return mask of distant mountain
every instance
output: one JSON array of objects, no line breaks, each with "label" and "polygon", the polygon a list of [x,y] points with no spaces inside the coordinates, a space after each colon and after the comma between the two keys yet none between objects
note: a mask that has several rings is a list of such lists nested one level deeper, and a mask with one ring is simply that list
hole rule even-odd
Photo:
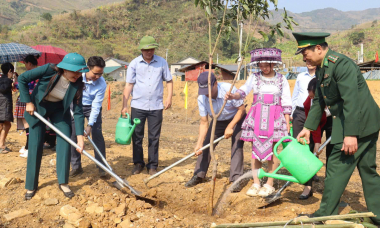
[{"label": "distant mountain", "polygon": [[74,10],[81,10],[88,9],[111,3],[117,2],[121,2],[124,0],[0,0],[0,25],[16,25],[21,26],[36,23],[39,19],[39,17],[42,13],[59,14],[63,12],[71,12]]},{"label": "distant mountain", "polygon": [[[302,13],[294,13],[287,11],[289,15],[294,17],[295,21],[301,25],[295,27],[295,31],[300,32],[318,32],[320,31],[333,32],[350,29],[354,26],[362,23],[369,22],[380,19],[380,8],[376,8],[359,11],[349,11],[345,12],[332,8],[325,8]],[[281,21],[281,16],[284,11],[280,10],[278,11],[273,11],[273,19],[268,22],[272,23],[276,23]]]}]

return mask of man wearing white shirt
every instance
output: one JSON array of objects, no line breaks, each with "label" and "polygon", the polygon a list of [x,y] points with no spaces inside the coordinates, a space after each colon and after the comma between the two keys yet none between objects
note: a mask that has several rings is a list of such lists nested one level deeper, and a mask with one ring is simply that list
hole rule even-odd
[{"label": "man wearing white shirt", "polygon": [[[241,125],[245,118],[245,108],[243,100],[228,100],[221,114],[218,118],[215,131],[215,139],[216,139],[224,135],[226,139],[231,137],[231,149],[230,182],[233,182],[239,178],[243,173],[244,164],[243,163],[243,151],[244,141],[240,140],[242,130]],[[200,74],[197,80],[199,88],[198,95],[199,93],[198,100],[199,113],[201,117],[200,123],[198,140],[194,150],[198,157],[193,177],[184,185],[187,187],[193,187],[205,181],[206,174],[211,160],[211,156],[208,148],[202,151],[198,151],[201,147],[210,143],[212,123],[208,124],[208,116],[212,117],[212,113],[209,102],[208,79],[208,71],[207,71]],[[211,72],[211,94],[213,107],[215,114],[219,112],[223,105],[225,95],[229,90],[232,84],[221,82],[217,82],[215,75]],[[232,192],[240,192],[244,185],[244,183],[238,183],[232,190]],[[234,93],[237,89],[233,87],[232,93]]]},{"label": "man wearing white shirt", "polygon": [[291,117],[293,128],[293,136],[296,136],[295,137],[300,133],[303,128],[306,119],[305,116],[305,111],[303,105],[303,104],[309,95],[308,90],[307,90],[309,82],[314,78],[315,78],[316,66],[312,66],[307,63],[306,62],[306,67],[309,68],[307,72],[300,73],[297,77],[295,85],[292,96],[292,112]]}]

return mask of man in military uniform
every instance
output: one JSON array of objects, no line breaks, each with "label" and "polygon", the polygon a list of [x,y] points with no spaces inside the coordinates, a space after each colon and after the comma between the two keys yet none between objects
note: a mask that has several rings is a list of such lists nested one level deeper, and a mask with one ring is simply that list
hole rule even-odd
[{"label": "man in military uniform", "polygon": [[298,141],[303,136],[309,143],[310,131],[316,130],[326,105],[333,116],[332,139],[333,149],[329,158],[326,172],[325,187],[320,207],[312,216],[316,217],[338,214],[338,206],[342,195],[355,168],[358,168],[362,181],[366,203],[369,211],[373,212],[377,217],[372,219],[376,224],[380,224],[380,177],[376,170],[376,143],[378,139],[380,124],[380,110],[373,98],[359,68],[350,58],[329,49],[324,39],[331,34],[325,33],[293,33],[298,43],[298,49],[296,54],[302,53],[304,61],[308,61],[313,65],[317,66],[316,76],[318,81],[315,97],[303,130],[297,136]]}]

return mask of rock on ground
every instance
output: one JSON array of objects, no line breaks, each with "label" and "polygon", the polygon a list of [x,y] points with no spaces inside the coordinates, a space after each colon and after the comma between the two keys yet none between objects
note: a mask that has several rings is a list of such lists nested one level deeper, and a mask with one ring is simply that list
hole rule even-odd
[{"label": "rock on ground", "polygon": [[33,213],[25,209],[21,209],[16,211],[15,211],[8,214],[4,215],[4,218],[8,221],[10,221],[16,218],[20,218],[30,214],[31,214]]},{"label": "rock on ground", "polygon": [[45,205],[48,206],[57,205],[59,203],[58,199],[52,198],[48,198],[50,199],[46,199],[44,202]]}]

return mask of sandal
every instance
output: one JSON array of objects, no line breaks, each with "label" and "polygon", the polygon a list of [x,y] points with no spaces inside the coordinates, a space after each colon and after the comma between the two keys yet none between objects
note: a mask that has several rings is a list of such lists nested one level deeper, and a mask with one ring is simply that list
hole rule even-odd
[{"label": "sandal", "polygon": [[274,187],[267,184],[264,184],[264,185],[260,190],[258,194],[260,196],[265,197],[275,192],[275,188]]},{"label": "sandal", "polygon": [[6,147],[4,148],[0,148],[0,154],[6,154],[12,151],[8,148]]},{"label": "sandal", "polygon": [[251,196],[258,196],[259,190],[260,192],[261,186],[258,184],[253,184],[248,190],[246,193],[246,195]]}]

